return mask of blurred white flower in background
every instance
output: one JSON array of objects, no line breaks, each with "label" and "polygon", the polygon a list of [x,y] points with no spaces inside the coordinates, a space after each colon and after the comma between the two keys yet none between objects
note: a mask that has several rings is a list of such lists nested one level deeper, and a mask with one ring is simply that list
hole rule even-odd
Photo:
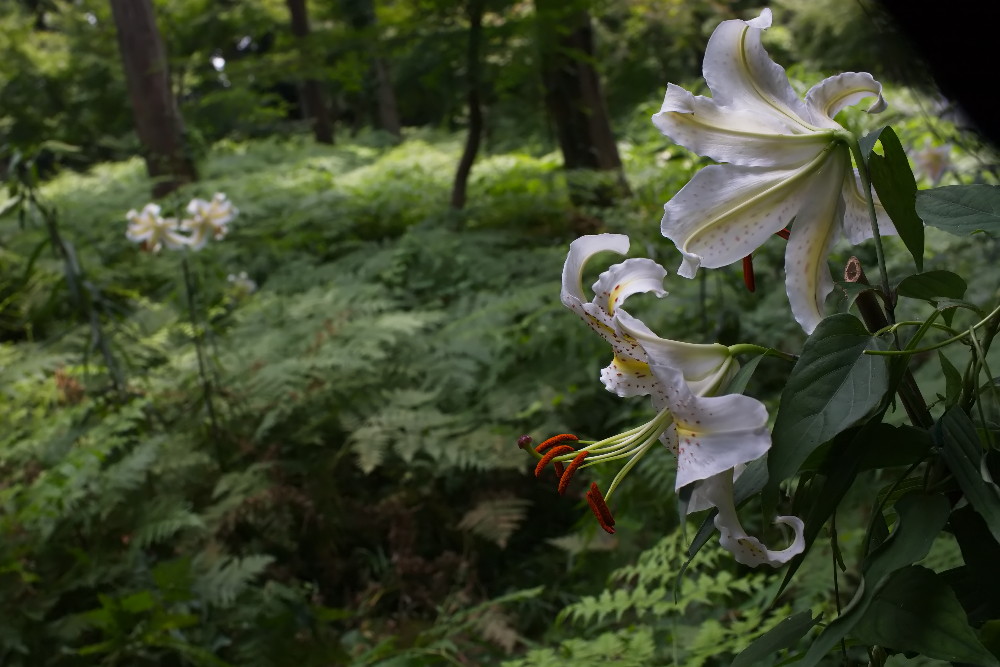
[{"label": "blurred white flower in background", "polygon": [[932,146],[928,137],[921,149],[912,153],[916,176],[925,179],[935,186],[940,182],[944,175],[952,168],[951,153],[951,144],[945,144],[936,147]]},{"label": "blurred white flower in background", "polygon": [[210,201],[197,198],[193,199],[187,206],[187,212],[192,217],[182,221],[181,228],[190,233],[190,245],[193,250],[199,250],[205,246],[209,238],[220,240],[225,237],[228,232],[228,224],[238,213],[238,209],[229,201],[224,193],[216,193]]},{"label": "blurred white flower in background", "polygon": [[160,215],[161,209],[157,204],[147,204],[141,211],[131,210],[126,213],[128,224],[126,236],[130,241],[141,244],[144,250],[157,253],[165,246],[170,249],[178,249],[188,244],[188,238],[177,231],[179,222],[174,218],[164,218]]},{"label": "blurred white flower in background", "polygon": [[227,278],[229,283],[238,296],[248,296],[257,291],[258,287],[257,283],[249,277],[246,271],[242,271],[238,274],[229,274]]}]

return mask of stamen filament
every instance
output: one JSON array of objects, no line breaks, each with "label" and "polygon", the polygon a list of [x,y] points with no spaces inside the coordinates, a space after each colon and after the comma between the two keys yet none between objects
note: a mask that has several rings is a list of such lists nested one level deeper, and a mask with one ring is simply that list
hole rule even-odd
[{"label": "stamen filament", "polygon": [[604,499],[610,499],[614,491],[627,474],[645,454],[649,450],[651,445],[657,441],[654,437],[641,445],[630,460],[623,466],[614,479]]},{"label": "stamen filament", "polygon": [[752,255],[748,255],[742,259],[743,277],[748,291],[752,293],[755,292],[755,276],[752,261]]}]

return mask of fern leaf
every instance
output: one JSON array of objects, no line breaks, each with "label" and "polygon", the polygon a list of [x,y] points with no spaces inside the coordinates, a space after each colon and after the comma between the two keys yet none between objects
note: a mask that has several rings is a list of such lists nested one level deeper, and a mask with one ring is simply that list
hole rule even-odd
[{"label": "fern leaf", "polygon": [[495,543],[502,548],[506,547],[509,539],[521,524],[526,516],[530,501],[519,498],[498,498],[483,501],[479,503],[472,509],[464,515],[458,525],[458,529],[467,531]]}]

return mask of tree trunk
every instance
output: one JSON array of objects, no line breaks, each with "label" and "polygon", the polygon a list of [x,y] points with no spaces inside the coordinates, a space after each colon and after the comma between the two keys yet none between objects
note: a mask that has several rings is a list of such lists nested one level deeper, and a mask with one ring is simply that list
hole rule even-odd
[{"label": "tree trunk", "polygon": [[467,182],[479,148],[482,131],[482,115],[480,93],[480,74],[483,8],[484,0],[469,0],[467,10],[470,23],[467,50],[467,96],[469,112],[468,132],[464,150],[456,172],[451,198],[451,207],[458,210],[463,209],[466,202]]},{"label": "tree trunk", "polygon": [[376,126],[392,134],[397,138],[401,138],[401,124],[395,95],[391,82],[391,78],[387,61],[378,55],[377,40],[376,17],[372,0],[342,0],[342,7],[351,25],[361,39],[368,52],[377,54],[371,57],[364,93],[368,98],[364,103],[371,112],[370,105],[374,106],[374,121]]},{"label": "tree trunk", "polygon": [[111,0],[111,7],[117,30],[117,37],[137,134],[144,148],[148,173],[153,181],[153,197],[159,198],[196,179],[197,175],[193,161],[185,151],[183,123],[172,92],[164,45],[156,24],[154,11],[150,0]]},{"label": "tree trunk", "polygon": [[556,128],[556,132],[566,170],[583,169],[617,172],[614,186],[600,188],[596,191],[571,187],[571,196],[576,204],[608,205],[620,196],[628,196],[630,192],[623,171],[598,75],[592,64],[594,56],[593,35],[589,13],[580,3],[561,0],[536,0],[543,83],[547,110]]},{"label": "tree trunk", "polygon": [[[300,83],[299,88],[303,116],[312,120],[314,135],[317,142],[329,144],[333,144],[333,128],[328,108],[325,102],[320,82],[315,79],[307,78]],[[298,38],[303,61],[306,60],[306,44],[310,31],[307,9],[305,0],[286,0],[291,18],[291,27],[293,35]]]},{"label": "tree trunk", "polygon": [[373,61],[374,77],[376,89],[376,101],[380,128],[398,138],[402,138],[401,125],[396,98],[392,84],[388,64],[384,58],[376,56]]}]

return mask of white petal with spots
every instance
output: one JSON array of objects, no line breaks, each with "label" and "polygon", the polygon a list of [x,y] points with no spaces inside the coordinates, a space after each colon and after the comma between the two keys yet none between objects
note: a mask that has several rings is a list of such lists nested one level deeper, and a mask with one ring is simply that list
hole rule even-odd
[{"label": "white petal with spots", "polygon": [[742,564],[753,567],[765,564],[778,567],[804,551],[804,524],[800,518],[793,516],[780,516],[775,519],[776,524],[788,526],[793,531],[793,537],[789,546],[782,550],[770,550],[758,539],[747,534],[740,522],[735,506],[733,488],[733,471],[729,470],[705,481],[699,487],[702,497],[719,509],[714,522],[720,533],[720,544],[734,555],[735,559]]},{"label": "white petal with spots", "polygon": [[678,460],[675,485],[677,489],[697,481],[707,479],[717,474],[760,457],[770,448],[771,438],[767,428],[768,415],[765,406],[754,398],[735,394],[716,397],[699,397],[692,393],[679,369],[651,363],[651,371],[663,385],[667,396],[667,405],[673,415],[674,423],[665,433],[665,444],[676,452]]}]

